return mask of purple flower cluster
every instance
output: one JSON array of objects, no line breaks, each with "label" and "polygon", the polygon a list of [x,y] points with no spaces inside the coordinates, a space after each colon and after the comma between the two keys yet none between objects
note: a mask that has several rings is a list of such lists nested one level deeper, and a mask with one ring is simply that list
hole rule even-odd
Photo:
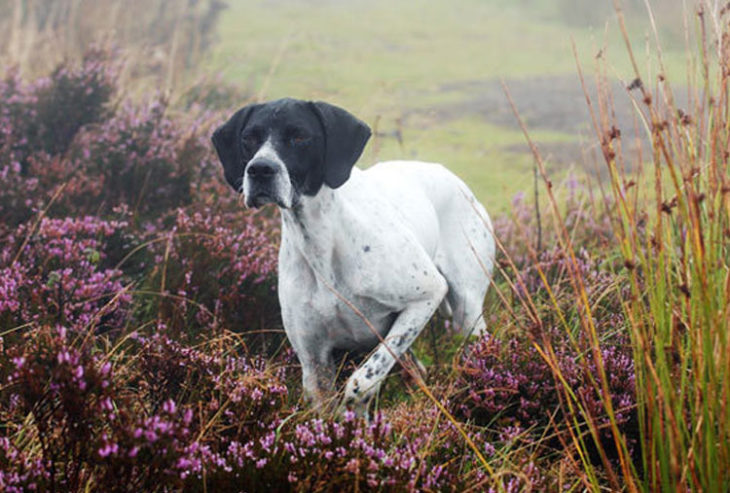
[{"label": "purple flower cluster", "polygon": [[[271,453],[275,430],[284,415],[287,389],[282,380],[283,370],[273,371],[263,361],[234,356],[229,345],[219,344],[215,350],[202,351],[171,340],[162,334],[131,338],[131,349],[141,346],[129,363],[117,358],[117,368],[78,339],[71,331],[59,327],[55,329],[41,329],[27,338],[32,344],[13,346],[4,352],[8,362],[0,373],[5,389],[0,396],[0,416],[9,418],[7,426],[0,430],[0,462],[3,471],[0,480],[7,487],[77,490],[92,476],[97,485],[113,485],[119,482],[147,491],[199,483],[204,471],[225,471],[234,458],[242,458],[234,453],[238,443],[244,448],[258,447]],[[29,457],[19,444],[29,425],[17,417],[33,415],[32,428],[40,443],[40,456]],[[130,368],[138,360],[139,366]]]},{"label": "purple flower cluster", "polygon": [[[600,431],[602,443],[609,449],[612,438],[601,388],[597,360],[584,332],[578,330],[582,323],[578,312],[583,288],[591,308],[591,315],[601,342],[600,353],[603,370],[609,377],[610,397],[618,425],[630,443],[637,438],[635,380],[631,346],[623,329],[628,323],[624,320],[618,269],[609,260],[592,255],[596,242],[610,234],[610,225],[596,220],[588,221],[586,212],[578,206],[581,201],[574,197],[569,201],[566,216],[575,222],[584,221],[594,233],[573,237],[574,256],[570,256],[550,233],[543,240],[543,250],[535,257],[518,244],[506,245],[517,253],[507,252],[515,262],[516,272],[509,271],[514,286],[513,309],[523,329],[497,337],[488,334],[469,347],[460,364],[457,391],[451,400],[455,411],[475,423],[488,427],[500,440],[524,432],[540,434],[553,423],[562,423],[570,419],[565,408],[565,384],[578,399],[587,416]],[[520,199],[515,203],[515,216],[530,224],[530,214]],[[546,362],[538,347],[554,356],[554,367]],[[515,228],[517,223],[511,223],[508,228]]]},{"label": "purple flower cluster", "polygon": [[135,216],[159,218],[160,214],[176,207],[190,204],[197,189],[205,188],[201,182],[202,174],[209,178],[212,159],[207,135],[201,131],[201,119],[208,119],[207,115],[184,122],[175,121],[168,114],[168,102],[159,96],[144,104],[123,103],[112,109],[110,102],[117,89],[117,67],[109,61],[114,55],[100,50],[90,50],[78,66],[61,65],[49,76],[27,83],[11,72],[0,84],[0,174],[6,188],[0,196],[0,217],[7,226],[13,226],[28,219],[54,196],[60,184],[64,186],[63,193],[55,197],[51,215],[108,214],[117,206],[126,205]]},{"label": "purple flower cluster", "polygon": [[[600,352],[619,426],[635,424],[633,363],[623,340],[615,334],[623,323],[613,267],[589,253],[610,231],[602,215],[586,214],[578,199],[568,199],[568,223],[575,228],[576,264],[558,247],[543,248],[535,261],[524,245],[535,243],[533,214],[519,197],[512,220],[495,220],[495,230],[515,260],[513,305],[519,327],[503,336],[485,336],[469,347],[456,370],[436,392],[464,422],[458,428],[428,401],[414,396],[367,424],[351,416],[314,418],[297,407],[300,373],[283,339],[275,290],[277,220],[275,213],[246,211],[224,183],[208,140],[210,116],[179,115],[160,97],[143,104],[108,104],[117,87],[116,71],[103,52],[92,51],[79,66],[61,66],[48,77],[27,84],[11,73],[0,82],[0,341],[0,489],[6,491],[140,490],[283,491],[333,490],[434,491],[548,489],[550,485],[538,465],[541,458],[530,440],[563,417],[555,377],[533,343],[552,346],[562,375],[603,434],[606,429],[605,405],[594,384],[598,371],[596,360],[580,334],[571,339],[561,328],[537,267],[546,275],[554,297],[572,326],[578,326],[572,275],[582,276],[604,345]],[[491,479],[463,438],[463,431],[499,473]],[[535,305],[542,324],[522,327],[528,297]],[[556,245],[555,233],[547,231],[541,245]]]},{"label": "purple flower cluster", "polygon": [[[538,214],[533,203],[527,201],[523,192],[519,192],[512,200],[510,214],[495,216],[493,223],[495,235],[500,241],[513,262],[520,269],[531,264],[534,258],[529,249],[537,251],[539,246],[550,249],[558,244],[556,229],[547,225],[551,212],[543,207],[540,211],[542,226],[538,228]],[[592,204],[587,188],[572,176],[565,185],[567,192],[561,213],[566,229],[570,232],[573,243],[589,250],[610,244],[614,237],[610,216],[612,209],[610,203],[591,206],[585,204]]]},{"label": "purple flower cluster", "polygon": [[135,381],[146,401],[155,409],[163,406],[163,401],[170,398],[179,402],[188,401],[204,403],[199,409],[200,415],[197,419],[206,422],[216,416],[216,421],[223,435],[240,440],[248,440],[255,436],[258,430],[268,430],[279,423],[280,414],[285,407],[288,391],[284,384],[285,374],[283,368],[277,369],[269,368],[262,359],[211,349],[205,350],[195,349],[169,337],[166,328],[158,326],[157,333],[150,337],[138,337],[141,346],[138,352],[140,374]]},{"label": "purple flower cluster", "polygon": [[498,428],[507,428],[513,426],[531,426],[539,418],[554,408],[558,402],[555,385],[550,369],[534,349],[514,338],[504,343],[487,333],[476,343],[471,346],[460,370],[465,395],[457,399],[461,401],[459,409],[465,417],[485,425],[490,425],[494,421]]},{"label": "purple flower cluster", "polygon": [[32,458],[21,449],[14,444],[6,437],[0,435],[0,490],[10,493],[23,493],[27,491],[38,491],[41,487],[47,481],[49,476],[48,469],[41,458],[38,457]]},{"label": "purple flower cluster", "polygon": [[257,439],[243,443],[235,441],[213,461],[220,465],[218,471],[209,473],[210,483],[220,490],[236,488],[255,491],[265,487],[279,491],[317,491],[330,490],[334,484],[339,484],[338,489],[350,491],[456,491],[461,482],[456,468],[441,465],[431,466],[411,440],[400,437],[380,414],[368,425],[347,412],[342,421],[317,419],[312,419],[291,425],[277,432],[273,430]]},{"label": "purple flower cluster", "polygon": [[13,226],[27,219],[52,196],[58,185],[74,174],[69,159],[63,157],[79,130],[86,125],[101,121],[108,114],[107,105],[115,90],[116,70],[108,61],[110,55],[100,50],[90,50],[78,66],[60,65],[51,75],[29,83],[22,81],[15,72],[10,72],[0,83],[0,176],[3,180],[3,192],[0,196],[0,221],[4,227]]},{"label": "purple flower cluster", "polygon": [[[4,479],[9,484],[22,484],[29,489],[31,483],[40,490],[58,488],[76,490],[89,472],[85,467],[89,444],[93,443],[103,409],[102,403],[112,395],[113,383],[110,364],[73,345],[75,335],[62,326],[52,329],[41,329],[26,337],[27,345],[14,345],[5,351],[8,363],[3,365],[0,372],[5,390],[0,396],[2,413],[9,418],[0,432],[8,474]],[[30,431],[18,416],[32,416],[33,432],[40,446],[40,454],[29,457],[16,440]]]},{"label": "purple flower cluster", "polygon": [[[107,104],[116,91],[117,69],[107,61],[112,55],[92,49],[78,66],[62,65],[49,76],[27,84],[12,72],[0,84],[0,175],[5,185],[0,195],[0,236],[8,239],[0,252],[3,278],[0,282],[0,319],[13,326],[44,322],[61,323],[73,328],[90,324],[107,329],[121,326],[130,297],[124,289],[141,286],[148,292],[158,292],[157,304],[138,305],[134,312],[139,322],[159,317],[170,326],[193,330],[220,327],[240,329],[258,328],[277,320],[277,303],[273,290],[275,247],[264,232],[277,229],[268,219],[244,213],[220,178],[203,121],[211,119],[206,114],[196,119],[171,118],[166,101],[158,98],[142,105],[125,102],[113,109]],[[77,223],[104,223],[109,217],[118,218],[121,212],[123,222],[109,222],[116,231],[83,231],[75,229]],[[44,221],[38,227],[32,218],[49,205]]]},{"label": "purple flower cluster", "polygon": [[35,147],[28,150],[32,152],[41,150],[50,155],[60,155],[66,152],[79,130],[86,125],[102,121],[109,111],[106,105],[114,94],[118,75],[118,66],[111,63],[113,55],[96,47],[86,52],[79,66],[59,65],[49,77],[37,80],[32,88],[36,100],[35,117],[29,128],[30,139]]},{"label": "purple flower cluster", "polygon": [[[267,236],[271,220],[245,213],[223,184],[210,148],[207,129],[200,122],[171,117],[165,101],[111,108],[107,103],[116,90],[116,73],[99,52],[91,52],[79,66],[62,65],[51,76],[27,84],[11,72],[0,84],[0,305],[0,468],[0,490],[52,490],[78,491],[88,487],[168,490],[199,483],[202,471],[215,470],[231,443],[256,443],[280,424],[288,397],[283,370],[272,369],[260,359],[251,358],[238,340],[221,336],[225,327],[246,330],[269,321],[261,314],[275,312],[276,300],[273,285],[275,250]],[[132,327],[148,328],[135,337]]]},{"label": "purple flower cluster", "polygon": [[194,171],[194,165],[182,156],[180,146],[184,143],[183,128],[175,123],[166,115],[167,105],[164,100],[156,99],[142,105],[123,104],[114,115],[95,126],[84,128],[77,136],[71,148],[71,157],[68,161],[74,181],[73,199],[74,210],[91,208],[105,202],[107,209],[124,202],[136,214],[147,215],[189,204],[191,200],[191,181]]},{"label": "purple flower cluster", "polygon": [[[460,368],[459,387],[465,389],[454,398],[458,411],[469,419],[487,426],[500,433],[515,427],[522,429],[536,427],[540,430],[547,426],[554,411],[562,412],[559,396],[562,384],[557,381],[553,371],[527,338],[513,337],[501,342],[491,335],[486,335],[471,347]],[[590,352],[579,352],[566,337],[561,337],[555,334],[551,343],[557,359],[558,369],[565,381],[577,396],[598,427],[606,427],[608,420],[599,390],[591,381],[598,382],[599,376],[595,361]],[[618,424],[626,426],[633,425],[635,414],[635,397],[633,361],[626,349],[619,345],[607,345],[600,350],[604,370],[609,377],[609,389]],[[604,435],[610,439],[610,432]]]},{"label": "purple flower cluster", "polygon": [[62,325],[74,330],[110,329],[119,327],[124,323],[131,298],[125,289],[121,270],[108,267],[106,250],[108,243],[115,240],[127,226],[126,222],[108,221],[89,216],[75,218],[57,219],[43,218],[38,224],[32,223],[21,225],[6,241],[0,252],[0,264],[5,265],[0,272],[0,319],[8,329],[30,323],[40,325]]},{"label": "purple flower cluster", "polygon": [[196,439],[196,430],[192,428],[194,412],[192,407],[178,406],[172,398],[164,401],[162,408],[155,414],[146,415],[143,410],[136,410],[127,400],[120,398],[113,401],[109,399],[102,401],[105,425],[94,443],[90,462],[97,464],[100,484],[112,484],[116,481],[124,480],[126,484],[145,491],[157,489],[160,484],[181,488],[185,479],[193,471],[200,471],[202,464],[199,458],[199,445]]},{"label": "purple flower cluster", "polygon": [[[150,247],[156,265],[148,279],[151,290],[162,286],[164,276],[164,290],[172,295],[160,301],[160,313],[169,327],[201,328],[220,327],[231,330],[269,328],[278,324],[279,311],[274,292],[277,248],[269,232],[276,229],[269,219],[250,215],[246,216],[237,211],[215,209],[205,206],[190,212],[179,208],[168,233]],[[272,343],[272,335],[268,333],[266,338]]]}]

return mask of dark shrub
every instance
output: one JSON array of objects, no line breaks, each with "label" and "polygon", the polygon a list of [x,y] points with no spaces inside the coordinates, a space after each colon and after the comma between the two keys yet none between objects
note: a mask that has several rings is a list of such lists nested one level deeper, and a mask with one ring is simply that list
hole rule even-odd
[{"label": "dark shrub", "polygon": [[[279,325],[279,311],[275,293],[276,246],[270,234],[274,229],[271,219],[244,213],[239,210],[225,212],[201,207],[193,213],[180,209],[164,240],[156,242],[151,248],[155,253],[154,267],[149,278],[149,289],[162,290],[173,295],[162,299],[159,306],[160,314],[170,328],[199,328],[215,326],[233,330],[267,329]],[[271,333],[264,338],[271,340]]]},{"label": "dark shrub", "polygon": [[64,154],[71,144],[78,131],[85,125],[102,121],[110,109],[107,106],[115,90],[116,84],[116,72],[109,60],[109,54],[99,49],[92,49],[85,54],[79,66],[71,68],[66,65],[62,65],[56,68],[48,79],[39,79],[35,84],[36,111],[34,120],[29,130],[30,136],[31,151],[44,151],[51,155]]},{"label": "dark shrub", "polygon": [[166,116],[166,103],[160,99],[143,105],[124,104],[117,114],[96,126],[86,129],[79,137],[72,149],[73,170],[81,180],[86,180],[85,193],[76,197],[76,209],[88,210],[95,206],[107,211],[120,204],[126,204],[135,215],[156,216],[162,211],[189,204],[191,200],[191,180],[194,170],[190,162],[179,158],[178,147],[184,142],[182,129]]}]

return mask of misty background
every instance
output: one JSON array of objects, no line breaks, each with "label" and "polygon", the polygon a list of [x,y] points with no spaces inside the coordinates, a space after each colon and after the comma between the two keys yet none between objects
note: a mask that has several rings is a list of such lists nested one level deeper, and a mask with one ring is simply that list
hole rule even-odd
[{"label": "misty background", "polygon": [[[368,0],[263,0],[259,1],[181,0],[0,0],[0,62],[28,77],[46,74],[61,61],[81,58],[90,45],[114,46],[122,63],[123,97],[140,97],[160,91],[168,95],[176,110],[192,111],[189,101],[205,100],[206,110],[222,117],[247,102],[287,96],[331,101],[360,116],[374,128],[374,137],[359,165],[366,166],[383,159],[408,158],[442,162],[465,179],[490,210],[506,210],[513,195],[532,188],[532,159],[501,86],[504,80],[557,182],[592,170],[596,150],[571,44],[590,84],[599,65],[613,83],[618,119],[625,134],[634,132],[634,115],[624,89],[633,78],[611,0],[459,0],[447,2]],[[685,83],[686,45],[694,43],[694,12],[692,1],[657,0],[651,2],[668,78],[679,88]],[[644,0],[622,1],[633,44],[649,82],[659,70],[648,61],[657,48]]]}]

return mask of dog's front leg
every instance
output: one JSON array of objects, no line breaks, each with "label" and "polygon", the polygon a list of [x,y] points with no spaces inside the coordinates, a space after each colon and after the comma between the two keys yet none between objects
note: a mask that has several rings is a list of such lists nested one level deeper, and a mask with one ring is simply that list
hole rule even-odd
[{"label": "dog's front leg", "polygon": [[301,359],[303,392],[305,399],[309,401],[314,409],[318,411],[324,411],[327,407],[334,395],[333,383],[334,381],[334,370],[331,366],[309,360]]},{"label": "dog's front leg", "polygon": [[289,304],[282,303],[282,312],[285,330],[302,369],[302,378],[303,396],[305,400],[310,402],[313,408],[318,411],[324,411],[334,395],[335,369],[332,358],[332,347],[318,335],[324,331],[307,323],[305,318],[292,315],[302,313],[303,309],[292,310]]},{"label": "dog's front leg", "polygon": [[359,416],[366,417],[369,403],[378,390],[383,381],[396,362],[402,358],[433,314],[445,295],[447,288],[445,280],[441,277],[441,282],[436,284],[432,292],[427,294],[427,298],[412,302],[399,314],[385,340],[379,344],[374,352],[352,375],[348,380],[345,391],[344,404]]},{"label": "dog's front leg", "polygon": [[314,409],[319,412],[324,412],[333,401],[335,394],[334,390],[335,370],[329,346],[325,347],[317,346],[310,340],[311,344],[298,344],[294,347],[302,369],[302,383],[305,400],[309,401]]}]

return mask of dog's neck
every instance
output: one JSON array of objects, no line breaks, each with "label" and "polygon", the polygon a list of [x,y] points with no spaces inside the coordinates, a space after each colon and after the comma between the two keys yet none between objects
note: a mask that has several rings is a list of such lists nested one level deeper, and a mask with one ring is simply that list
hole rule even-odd
[{"label": "dog's neck", "polygon": [[338,203],[337,191],[323,185],[316,195],[312,196],[302,196],[295,207],[289,208],[281,208],[283,218],[291,223],[305,228],[316,225],[319,227],[326,216],[333,213]]},{"label": "dog's neck", "polygon": [[324,185],[315,196],[302,196],[298,204],[291,208],[280,208],[282,220],[282,247],[294,247],[305,257],[312,267],[317,267],[331,263],[336,243],[336,236],[342,232],[335,230],[334,224],[339,224],[333,219],[340,215],[342,205],[338,196],[339,192]]}]

